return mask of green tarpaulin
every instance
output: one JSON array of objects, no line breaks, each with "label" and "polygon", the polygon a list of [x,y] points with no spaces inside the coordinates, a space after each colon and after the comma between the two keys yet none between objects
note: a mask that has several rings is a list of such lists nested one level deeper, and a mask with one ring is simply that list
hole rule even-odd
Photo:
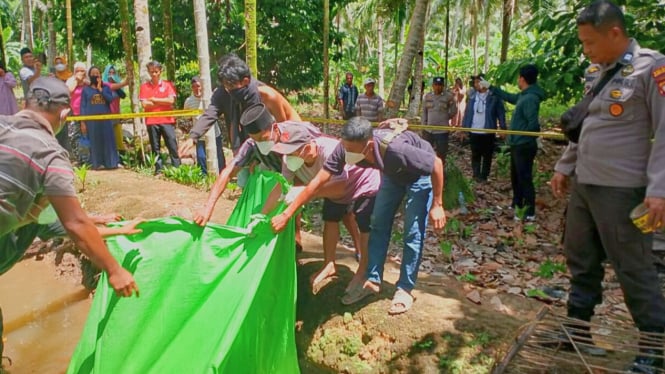
[{"label": "green tarpaulin", "polygon": [[259,212],[269,192],[276,183],[284,183],[280,176],[266,172],[256,172],[249,181],[226,226],[212,225],[202,228],[189,221],[177,218],[167,218],[149,221],[141,225],[143,234],[113,237],[108,240],[109,249],[122,265],[132,271],[141,290],[140,298],[118,298],[109,286],[105,274],[100,281],[82,336],[69,366],[68,373],[132,374],[137,373],[299,373],[294,337],[296,284],[294,241],[294,231],[292,226],[279,235],[274,235],[266,218],[258,220],[254,213]]}]

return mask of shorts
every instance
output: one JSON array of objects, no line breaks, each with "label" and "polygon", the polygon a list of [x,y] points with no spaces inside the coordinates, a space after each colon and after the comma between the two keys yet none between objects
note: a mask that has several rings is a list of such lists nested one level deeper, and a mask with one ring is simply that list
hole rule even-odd
[{"label": "shorts", "polygon": [[375,195],[370,196],[364,196],[360,197],[348,204],[336,203],[328,199],[324,199],[322,215],[324,221],[335,222],[339,222],[346,213],[354,213],[356,221],[359,227],[359,232],[366,233],[370,232],[371,215],[374,207]]}]

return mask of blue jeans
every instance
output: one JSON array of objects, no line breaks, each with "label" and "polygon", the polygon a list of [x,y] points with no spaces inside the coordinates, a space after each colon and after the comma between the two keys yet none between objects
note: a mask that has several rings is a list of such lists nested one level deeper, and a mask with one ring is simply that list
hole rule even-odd
[{"label": "blue jeans", "polygon": [[[207,176],[207,160],[205,148],[205,141],[199,140],[196,144],[197,165],[199,166],[203,174]],[[220,173],[225,167],[225,157],[223,151],[222,138],[223,137],[219,136],[215,138],[217,150],[218,170]]]},{"label": "blue jeans", "polygon": [[369,282],[381,284],[388,247],[395,215],[405,196],[406,200],[403,238],[404,242],[400,275],[397,287],[409,292],[414,288],[417,279],[419,267],[422,259],[422,253],[429,212],[432,202],[432,185],[430,176],[424,176],[409,185],[400,185],[384,175],[381,186],[376,197],[371,223],[371,228],[369,240],[369,252],[367,273]]}]

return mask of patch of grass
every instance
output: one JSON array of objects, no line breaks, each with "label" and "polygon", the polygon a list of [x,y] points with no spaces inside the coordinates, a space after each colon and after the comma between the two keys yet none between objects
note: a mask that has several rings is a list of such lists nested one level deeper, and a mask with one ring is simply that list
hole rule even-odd
[{"label": "patch of grass", "polygon": [[477,334],[469,341],[468,345],[471,347],[479,347],[477,346],[483,347],[487,346],[492,340],[492,337],[486,332],[481,332]]},{"label": "patch of grass", "polygon": [[537,225],[533,223],[529,223],[524,226],[524,232],[527,233],[531,234],[535,233],[537,229]]},{"label": "patch of grass", "polygon": [[550,279],[557,273],[565,273],[566,269],[565,263],[552,261],[548,258],[545,262],[540,265],[538,270],[534,274],[542,278],[546,279]]},{"label": "patch of grass", "polygon": [[422,341],[418,342],[414,342],[413,347],[414,348],[416,348],[420,350],[428,350],[434,346],[434,341],[430,339],[429,339]]},{"label": "patch of grass", "polygon": [[468,273],[455,277],[457,278],[457,280],[468,283],[473,283],[477,281],[477,277],[471,273],[470,273],[466,272]]},{"label": "patch of grass", "polygon": [[510,174],[510,152],[508,146],[504,145],[505,146],[501,146],[499,151],[496,155],[496,163],[497,167],[495,168],[495,172],[498,177],[503,178],[507,178]]},{"label": "patch of grass", "polygon": [[74,173],[79,181],[80,181],[82,186],[80,190],[78,191],[81,193],[85,191],[86,186],[86,182],[88,170],[90,170],[90,166],[87,164],[82,164],[82,165],[78,167],[74,167]]},{"label": "patch of grass", "polygon": [[452,242],[448,241],[441,241],[439,245],[442,253],[446,256],[449,257],[452,255]]}]

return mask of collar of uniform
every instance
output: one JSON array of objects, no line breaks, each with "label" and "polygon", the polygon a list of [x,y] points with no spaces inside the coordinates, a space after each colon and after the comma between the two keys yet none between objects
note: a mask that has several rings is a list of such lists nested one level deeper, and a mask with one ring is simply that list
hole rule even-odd
[{"label": "collar of uniform", "polygon": [[630,64],[634,58],[639,48],[639,44],[637,42],[634,38],[629,38],[630,42],[628,46],[624,52],[611,64],[605,66],[605,70],[611,68],[617,64],[626,65]]},{"label": "collar of uniform", "polygon": [[33,110],[24,109],[14,115],[20,117],[30,119],[36,122],[42,127],[48,131],[51,135],[55,135],[53,129],[50,123],[43,117],[36,112],[32,111]]}]

